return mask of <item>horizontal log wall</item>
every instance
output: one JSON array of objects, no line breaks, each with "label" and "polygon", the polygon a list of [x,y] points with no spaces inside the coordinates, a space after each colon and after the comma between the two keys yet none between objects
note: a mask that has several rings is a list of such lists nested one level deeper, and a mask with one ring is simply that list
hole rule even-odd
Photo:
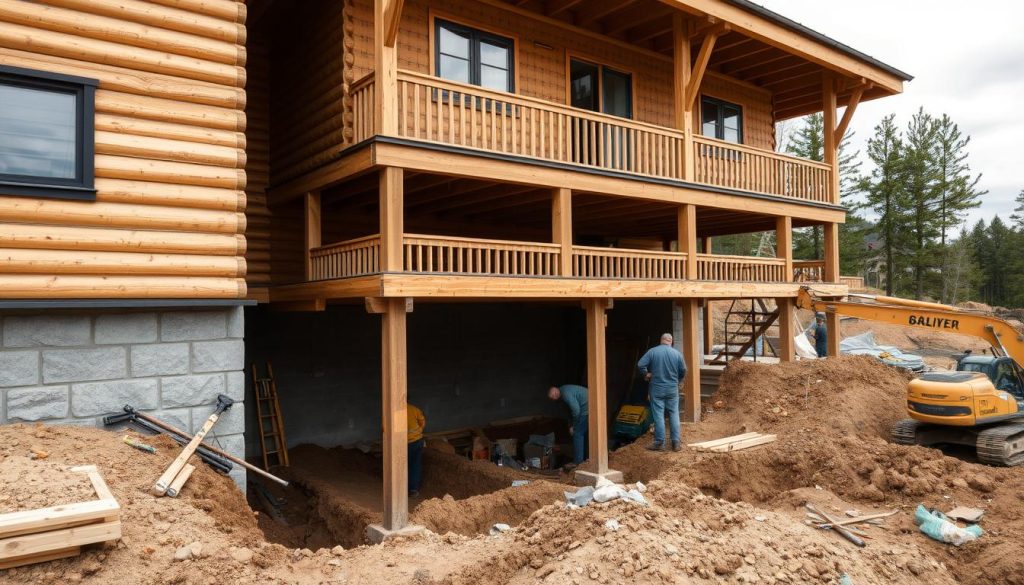
[{"label": "horizontal log wall", "polygon": [[248,205],[246,209],[247,223],[246,237],[248,246],[246,256],[248,270],[246,277],[251,293],[253,288],[266,286],[272,281],[269,266],[271,251],[270,232],[271,212],[267,205],[266,193],[270,175],[270,139],[269,132],[270,82],[271,70],[269,37],[264,26],[248,32],[248,41],[246,125],[247,159],[246,169],[247,183],[245,191]]},{"label": "horizontal log wall", "polygon": [[6,196],[0,186],[0,298],[238,298],[246,296],[246,193],[247,185],[246,92],[245,5],[231,0],[41,0],[0,0],[0,64],[97,79],[95,126],[96,202],[89,202]]}]

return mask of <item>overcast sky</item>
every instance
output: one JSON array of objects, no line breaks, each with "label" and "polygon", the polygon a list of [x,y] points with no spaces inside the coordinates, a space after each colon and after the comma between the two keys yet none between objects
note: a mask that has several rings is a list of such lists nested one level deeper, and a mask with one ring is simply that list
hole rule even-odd
[{"label": "overcast sky", "polygon": [[851,3],[832,0],[755,0],[764,6],[914,76],[901,95],[866,102],[859,105],[850,127],[856,132],[855,147],[864,155],[866,141],[876,124],[887,114],[896,112],[898,125],[903,128],[920,105],[933,115],[949,114],[964,134],[971,135],[968,160],[974,173],[982,173],[981,188],[988,190],[979,209],[972,211],[967,222],[971,225],[981,217],[988,221],[997,213],[1006,221],[1014,206],[1014,197],[1024,186],[1024,88],[1024,2],[1005,0],[979,0],[967,3],[949,0],[859,0]]}]

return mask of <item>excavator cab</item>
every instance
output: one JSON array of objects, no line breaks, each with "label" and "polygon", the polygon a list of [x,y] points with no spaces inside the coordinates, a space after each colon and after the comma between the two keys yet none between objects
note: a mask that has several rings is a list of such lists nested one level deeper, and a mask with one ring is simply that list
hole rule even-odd
[{"label": "excavator cab", "polygon": [[960,359],[957,365],[957,371],[966,372],[975,372],[985,374],[992,382],[996,390],[1010,393],[1019,400],[1024,400],[1024,382],[1021,378],[1021,370],[1012,358],[983,355],[977,356],[969,355]]}]

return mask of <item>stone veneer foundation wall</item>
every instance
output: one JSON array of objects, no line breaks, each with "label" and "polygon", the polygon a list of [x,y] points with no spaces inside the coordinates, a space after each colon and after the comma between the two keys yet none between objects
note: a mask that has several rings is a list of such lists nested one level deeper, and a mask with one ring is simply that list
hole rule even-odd
[{"label": "stone veneer foundation wall", "polygon": [[[147,310],[133,312],[100,310],[80,311],[51,310],[46,312],[7,311],[0,313],[0,423],[33,422],[102,426],[102,416],[122,411],[125,403],[149,412],[171,425],[194,433],[211,413],[218,394],[225,394],[237,402],[223,415],[205,442],[244,458],[245,380],[243,308],[236,307],[211,309]],[[236,464],[230,475],[245,490],[245,470]]]}]

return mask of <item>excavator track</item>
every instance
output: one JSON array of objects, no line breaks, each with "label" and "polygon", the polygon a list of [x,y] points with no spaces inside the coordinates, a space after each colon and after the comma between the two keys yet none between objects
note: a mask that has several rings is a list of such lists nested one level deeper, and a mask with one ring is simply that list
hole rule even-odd
[{"label": "excavator track", "polygon": [[977,453],[979,460],[987,464],[999,466],[1016,466],[1024,464],[1024,424],[1017,423],[1001,425],[986,429],[977,434]]},{"label": "excavator track", "polygon": [[921,426],[922,422],[912,419],[903,419],[894,424],[891,433],[892,442],[904,445],[917,445],[917,429]]}]

